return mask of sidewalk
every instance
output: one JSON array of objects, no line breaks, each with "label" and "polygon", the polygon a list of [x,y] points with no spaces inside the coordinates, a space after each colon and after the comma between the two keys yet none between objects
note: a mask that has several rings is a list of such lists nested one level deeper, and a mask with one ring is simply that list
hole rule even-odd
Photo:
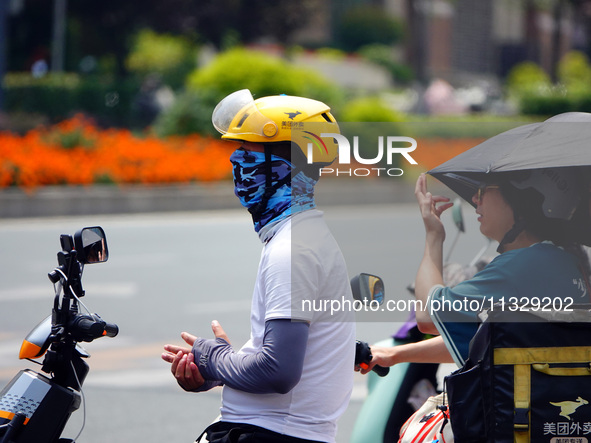
[{"label": "sidewalk", "polygon": [[[129,186],[99,185],[87,187],[63,187],[55,186],[40,188],[30,193],[11,188],[0,190],[0,218],[16,218],[76,215],[140,213],[228,209],[235,209],[240,207],[238,199],[234,196],[232,182],[219,182],[210,184],[159,186],[145,186],[139,185]],[[349,205],[390,204],[414,202],[414,183],[398,178],[330,178],[319,181],[316,191],[316,200],[319,207],[331,205]]]}]

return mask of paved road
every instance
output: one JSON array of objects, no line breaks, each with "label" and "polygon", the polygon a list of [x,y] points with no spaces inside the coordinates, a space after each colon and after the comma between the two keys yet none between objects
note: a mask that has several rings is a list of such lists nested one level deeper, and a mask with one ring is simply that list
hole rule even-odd
[{"label": "paved road", "polygon": [[[21,341],[35,324],[50,313],[53,289],[46,275],[55,266],[60,234],[73,232],[84,226],[100,225],[106,230],[111,256],[107,263],[86,267],[83,281],[87,294],[84,301],[92,311],[121,326],[119,337],[102,339],[85,346],[92,355],[85,391],[87,405],[85,430],[77,442],[84,443],[141,441],[145,443],[168,442],[190,442],[216,416],[220,401],[219,391],[201,394],[186,394],[177,387],[160,355],[163,343],[180,341],[178,335],[183,329],[207,337],[211,319],[219,320],[236,346],[248,340],[250,296],[261,246],[245,211],[226,210],[140,215],[0,220],[0,380],[0,388],[22,367],[35,367],[32,363],[18,361],[17,356]],[[326,217],[346,257],[351,275],[361,272],[371,272],[384,276],[387,298],[406,297],[405,287],[413,278],[423,248],[422,227],[415,205],[366,206],[360,207],[331,207],[326,210]],[[373,342],[385,338],[397,328],[393,317],[365,317],[357,325],[358,337]],[[358,374],[351,405],[340,423],[338,443],[347,441],[365,394],[365,379]],[[467,215],[468,234],[461,238],[453,257],[466,262],[483,243],[472,217]],[[67,434],[72,438],[82,426],[83,415],[79,410],[70,421]]]}]

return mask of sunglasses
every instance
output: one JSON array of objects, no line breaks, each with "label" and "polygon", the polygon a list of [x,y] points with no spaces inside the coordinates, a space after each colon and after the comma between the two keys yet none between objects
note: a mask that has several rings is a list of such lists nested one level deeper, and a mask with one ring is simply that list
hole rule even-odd
[{"label": "sunglasses", "polygon": [[476,199],[477,203],[481,203],[484,195],[487,189],[498,189],[501,187],[497,185],[492,185],[483,183],[477,188],[476,197]]}]

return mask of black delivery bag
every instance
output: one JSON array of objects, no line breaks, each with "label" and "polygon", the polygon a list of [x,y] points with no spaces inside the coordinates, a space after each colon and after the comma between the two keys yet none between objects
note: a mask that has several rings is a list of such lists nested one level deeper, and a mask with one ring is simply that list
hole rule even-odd
[{"label": "black delivery bag", "polygon": [[591,440],[591,305],[575,305],[559,311],[525,306],[503,306],[495,308],[480,315],[483,320],[470,345],[469,357],[463,367],[444,379],[449,400],[450,420],[456,442],[520,442],[585,443]]}]

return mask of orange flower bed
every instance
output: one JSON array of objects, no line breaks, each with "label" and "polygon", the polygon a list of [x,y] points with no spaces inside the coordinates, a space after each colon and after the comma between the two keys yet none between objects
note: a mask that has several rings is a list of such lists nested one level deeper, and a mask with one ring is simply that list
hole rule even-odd
[{"label": "orange flower bed", "polygon": [[[485,141],[487,138],[416,138],[417,145],[416,149],[409,154],[418,164],[417,168],[424,172],[428,171],[458,155]],[[405,160],[399,157],[401,168],[405,171],[411,165]],[[357,162],[353,160],[350,167],[359,168],[368,168],[368,166]],[[372,170],[369,175],[379,177],[380,173]],[[382,172],[380,176],[385,176]]]},{"label": "orange flower bed", "polygon": [[[138,136],[125,129],[101,130],[90,121],[81,116],[76,116],[53,126],[32,130],[23,136],[0,131],[0,188],[16,185],[28,189],[46,185],[89,185],[95,183],[138,184],[160,184],[214,181],[231,178],[231,165],[228,159],[237,144],[195,134],[187,136],[162,139],[152,135]],[[466,138],[462,139],[426,139],[417,139],[418,146],[412,155],[422,169],[429,170],[481,142],[485,139]]]},{"label": "orange flower bed", "polygon": [[458,139],[429,138],[417,140],[417,148],[410,154],[424,170],[429,170],[439,165],[465,151],[483,142],[485,138],[460,138]]},{"label": "orange flower bed", "polygon": [[110,182],[120,184],[139,183],[146,184],[169,183],[187,183],[199,181],[214,181],[231,177],[231,166],[228,157],[236,148],[235,144],[195,134],[188,136],[162,139],[151,135],[137,136],[127,130],[117,129],[101,130],[80,115],[51,127],[32,130],[23,136],[5,132],[0,132],[0,187],[15,185],[30,189],[38,186],[62,184],[75,185],[87,185],[99,182]]}]

